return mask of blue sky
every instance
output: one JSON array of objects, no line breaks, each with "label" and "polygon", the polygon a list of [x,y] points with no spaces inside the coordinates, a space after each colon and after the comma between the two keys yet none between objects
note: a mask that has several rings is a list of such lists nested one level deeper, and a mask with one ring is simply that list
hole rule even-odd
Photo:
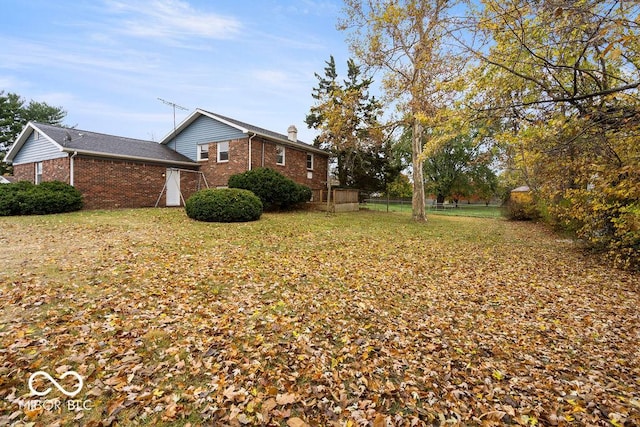
[{"label": "blue sky", "polygon": [[326,59],[333,53],[340,75],[344,74],[349,54],[343,33],[336,30],[335,25],[342,8],[342,1],[320,0],[276,1],[269,0],[0,0],[0,90],[17,93],[27,100],[41,101],[64,108],[67,112],[65,124],[86,130],[158,141],[173,129],[173,110],[156,98],[162,98],[185,107],[190,111],[176,110],[177,123],[198,107],[285,134],[288,126],[295,123],[301,140],[311,143],[317,132],[307,129],[304,119],[313,103],[311,92],[317,81],[313,72],[322,74]]}]

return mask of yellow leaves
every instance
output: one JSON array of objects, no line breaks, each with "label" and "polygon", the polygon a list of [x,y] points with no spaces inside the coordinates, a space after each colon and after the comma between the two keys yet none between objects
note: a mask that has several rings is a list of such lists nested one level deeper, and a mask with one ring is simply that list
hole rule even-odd
[{"label": "yellow leaves", "polygon": [[501,371],[497,370],[493,370],[492,375],[493,378],[499,381],[503,380],[504,379],[504,375]]}]

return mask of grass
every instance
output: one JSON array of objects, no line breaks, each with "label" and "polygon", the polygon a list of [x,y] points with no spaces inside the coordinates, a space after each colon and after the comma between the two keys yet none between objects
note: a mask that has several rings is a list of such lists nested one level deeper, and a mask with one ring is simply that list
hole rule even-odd
[{"label": "grass", "polygon": [[[615,270],[582,253],[576,245],[535,224],[511,222],[499,219],[430,215],[427,224],[413,223],[408,214],[367,211],[335,215],[312,212],[265,214],[258,222],[231,224],[202,223],[189,220],[181,209],[143,209],[112,211],[86,211],[61,215],[1,218],[0,287],[0,424],[71,425],[305,425],[362,425],[507,424],[536,425],[639,424],[640,372],[637,348],[638,277]],[[25,410],[21,404],[30,399],[27,383],[31,373],[41,369],[57,378],[56,370],[76,370],[85,380],[79,399],[89,400],[93,409],[76,411]],[[53,387],[51,398],[67,399]],[[43,381],[35,383],[39,391],[51,385]],[[69,390],[75,385],[67,378],[61,383]]]},{"label": "grass", "polygon": [[[500,207],[492,205],[488,206],[480,205],[471,205],[460,203],[457,208],[452,208],[448,206],[446,209],[437,209],[432,206],[427,206],[427,215],[461,216],[464,217],[489,218],[502,218],[503,214]],[[386,203],[377,203],[368,202],[360,206],[365,209],[384,212],[411,213],[412,207],[410,203],[390,203],[388,207]]]}]

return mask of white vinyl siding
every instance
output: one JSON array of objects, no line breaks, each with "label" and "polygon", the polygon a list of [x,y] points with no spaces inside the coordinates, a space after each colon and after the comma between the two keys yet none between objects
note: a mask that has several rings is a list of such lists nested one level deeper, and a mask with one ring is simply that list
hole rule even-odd
[{"label": "white vinyl siding", "polygon": [[39,137],[35,138],[36,131],[34,131],[28,138],[15,156],[13,160],[14,165],[39,162],[52,159],[68,157],[68,153],[59,150],[61,149],[42,135],[38,135]]},{"label": "white vinyl siding", "polygon": [[232,127],[214,120],[208,117],[202,116],[198,118],[175,137],[167,143],[167,146],[184,155],[193,160],[198,160],[198,155],[197,147],[201,144],[232,140],[246,138],[247,135]]}]

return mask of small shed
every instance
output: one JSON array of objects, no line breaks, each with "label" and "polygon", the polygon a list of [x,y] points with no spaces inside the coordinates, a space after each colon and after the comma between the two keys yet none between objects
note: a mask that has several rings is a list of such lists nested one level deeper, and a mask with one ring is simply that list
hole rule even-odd
[{"label": "small shed", "polygon": [[529,203],[533,200],[530,188],[529,186],[523,185],[511,190],[510,194],[511,200],[522,203]]}]

